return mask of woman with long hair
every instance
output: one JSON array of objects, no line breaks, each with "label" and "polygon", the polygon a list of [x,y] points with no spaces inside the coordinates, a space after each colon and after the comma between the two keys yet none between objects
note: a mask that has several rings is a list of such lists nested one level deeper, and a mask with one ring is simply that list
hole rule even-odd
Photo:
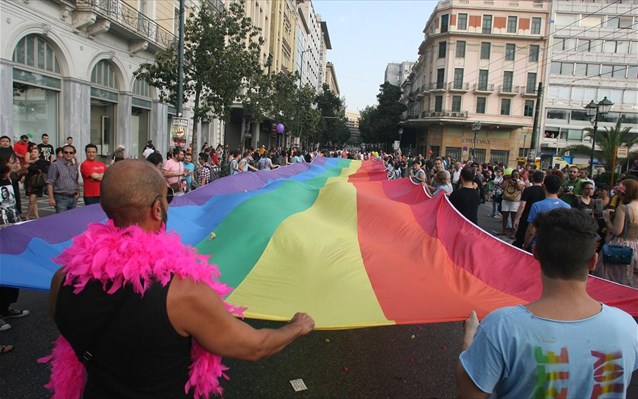
[{"label": "woman with long hair", "polygon": [[615,245],[626,246],[632,248],[633,252],[631,263],[627,264],[614,264],[605,262],[601,253],[595,275],[603,278],[636,288],[638,288],[638,181],[631,179],[627,179],[620,182],[615,190],[619,197],[622,203],[615,209],[615,216],[613,210],[609,209],[603,210],[603,218],[608,230],[614,236],[609,242],[610,245]]},{"label": "woman with long hair", "polygon": [[34,161],[29,164],[27,176],[25,180],[25,190],[29,200],[26,216],[26,220],[35,219],[39,219],[39,212],[37,204],[37,197],[42,197],[44,189],[46,185],[46,177],[48,170],[48,163],[39,157],[40,151],[37,146],[33,146],[28,154]]}]

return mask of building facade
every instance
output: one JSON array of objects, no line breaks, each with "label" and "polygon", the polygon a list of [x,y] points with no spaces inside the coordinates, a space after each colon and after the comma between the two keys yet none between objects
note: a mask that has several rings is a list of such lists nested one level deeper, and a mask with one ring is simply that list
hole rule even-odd
[{"label": "building facade", "polygon": [[[584,107],[592,100],[597,103],[606,97],[614,103],[610,113],[599,124],[599,128],[612,127],[622,117],[624,127],[630,127],[634,133],[638,133],[638,1],[608,2],[554,0],[552,4],[553,23],[548,48],[547,78],[540,142],[540,153],[556,153],[571,145],[577,144],[592,145],[591,139],[585,136],[586,129],[590,129],[592,125]],[[589,154],[574,154],[576,164],[589,164]]]},{"label": "building facade", "polygon": [[415,62],[405,61],[401,63],[389,63],[386,68],[384,76],[384,82],[388,82],[393,85],[401,87],[401,86],[406,80],[410,74]]},{"label": "building facade", "polygon": [[327,61],[326,66],[326,78],[325,82],[333,93],[338,97],[340,97],[340,92],[337,80],[336,72],[333,63]]},{"label": "building facade", "polygon": [[[403,137],[413,137],[417,153],[450,156],[456,159],[466,160],[471,158],[478,162],[490,161],[513,165],[522,149],[530,146],[538,83],[543,81],[545,53],[549,21],[549,2],[534,0],[499,0],[487,1],[441,0],[437,5],[424,29],[425,37],[419,49],[419,57],[403,87],[404,93],[403,100],[408,108],[402,125],[404,129]],[[472,131],[472,124],[480,122],[480,130]]]},{"label": "building facade", "polygon": [[359,128],[359,121],[361,116],[359,112],[352,112],[346,111],[345,113],[346,121],[346,125],[350,131],[350,135],[349,144],[357,145],[361,144],[361,134]]}]

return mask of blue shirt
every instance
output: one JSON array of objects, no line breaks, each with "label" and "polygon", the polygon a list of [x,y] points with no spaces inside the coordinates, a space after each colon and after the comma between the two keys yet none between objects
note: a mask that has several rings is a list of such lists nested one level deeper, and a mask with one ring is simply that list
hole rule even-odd
[{"label": "blue shirt", "polygon": [[553,198],[549,198],[536,202],[533,204],[528,217],[528,223],[531,224],[533,223],[538,214],[548,212],[554,209],[561,208],[571,208],[571,206],[565,202],[559,199]]},{"label": "blue shirt", "polygon": [[461,364],[479,389],[487,393],[495,392],[498,398],[549,398],[554,397],[577,398],[624,398],[634,370],[638,369],[638,326],[631,316],[623,311],[603,304],[600,313],[585,319],[571,321],[553,320],[536,317],[522,305],[502,308],[490,313],[479,326],[473,342],[468,350],[460,354]]},{"label": "blue shirt", "polygon": [[193,173],[195,169],[195,165],[193,163],[189,163],[183,162],[184,168],[185,169],[191,172],[191,174],[185,177],[185,180],[189,188],[191,186],[192,180],[192,171]]}]

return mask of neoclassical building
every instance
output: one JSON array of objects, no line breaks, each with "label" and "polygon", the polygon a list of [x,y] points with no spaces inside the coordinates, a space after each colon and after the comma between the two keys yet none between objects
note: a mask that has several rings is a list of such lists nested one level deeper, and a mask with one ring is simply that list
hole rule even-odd
[{"label": "neoclassical building", "polygon": [[[534,0],[509,1],[505,0],[476,1],[458,0],[440,0],[426,24],[424,39],[419,49],[419,57],[403,87],[403,99],[408,108],[403,121],[402,141],[410,140],[420,154],[449,155],[457,159],[473,159],[478,162],[491,161],[514,165],[518,156],[530,146],[538,84],[543,81],[545,70],[544,65],[549,19],[549,2]],[[480,122],[480,129],[475,132],[471,126]]]},{"label": "neoclassical building", "polygon": [[101,0],[66,1],[42,0],[35,1],[11,0],[0,3],[2,19],[0,41],[0,94],[4,100],[0,106],[0,126],[2,133],[14,138],[27,133],[38,143],[42,134],[47,133],[53,146],[64,144],[66,136],[72,136],[79,153],[85,145],[92,142],[98,146],[98,152],[105,160],[120,143],[126,147],[129,156],[140,156],[146,141],[152,139],[158,148],[168,148],[168,133],[175,111],[173,107],[159,101],[155,90],[142,81],[136,80],[133,74],[140,64],[153,61],[155,52],[168,46],[175,40],[173,19],[176,13],[173,2]]}]

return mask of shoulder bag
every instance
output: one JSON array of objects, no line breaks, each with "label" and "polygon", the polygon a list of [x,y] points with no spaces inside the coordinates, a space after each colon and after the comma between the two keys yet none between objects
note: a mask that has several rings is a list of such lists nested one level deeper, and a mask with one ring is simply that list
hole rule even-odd
[{"label": "shoulder bag", "polygon": [[[604,244],[602,248],[603,258],[604,263],[611,264],[619,264],[626,265],[631,263],[633,256],[633,249],[630,247],[622,245]],[[624,205],[625,212],[624,229],[624,240],[627,236],[627,231],[629,215],[628,214],[629,210],[627,205]]]}]

